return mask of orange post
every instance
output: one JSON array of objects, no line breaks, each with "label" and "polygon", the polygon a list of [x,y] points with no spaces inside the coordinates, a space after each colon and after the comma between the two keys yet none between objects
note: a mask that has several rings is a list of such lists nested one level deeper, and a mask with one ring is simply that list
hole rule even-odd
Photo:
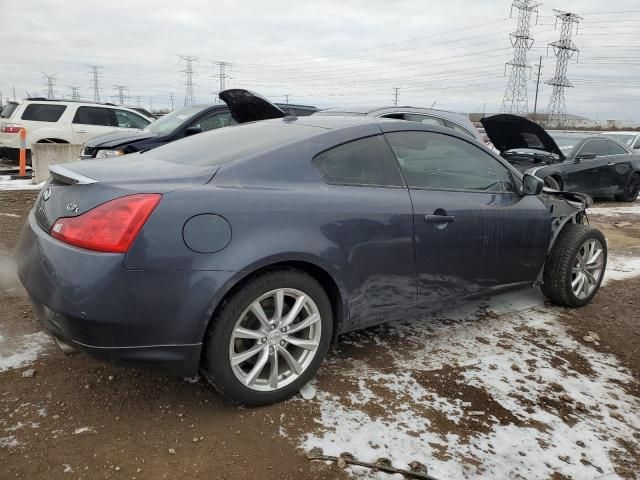
[{"label": "orange post", "polygon": [[19,132],[20,138],[19,162],[19,176],[22,177],[26,176],[26,128],[21,128]]}]

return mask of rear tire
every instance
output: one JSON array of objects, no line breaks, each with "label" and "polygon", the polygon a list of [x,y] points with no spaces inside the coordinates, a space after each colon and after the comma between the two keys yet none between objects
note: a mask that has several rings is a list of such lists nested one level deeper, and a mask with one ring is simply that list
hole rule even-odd
[{"label": "rear tire", "polygon": [[300,271],[291,269],[267,272],[251,280],[225,300],[215,315],[204,339],[202,365],[203,375],[223,396],[237,403],[249,406],[261,406],[281,401],[292,396],[315,375],[329,348],[332,335],[333,321],[331,304],[325,291],[315,279]]},{"label": "rear tire", "polygon": [[567,224],[561,232],[546,261],[544,269],[542,291],[547,298],[558,305],[568,307],[579,307],[589,303],[600,287],[606,269],[607,259],[607,247],[604,235],[598,229],[579,224]]},{"label": "rear tire", "polygon": [[634,202],[637,198],[640,191],[640,172],[633,172],[629,177],[624,187],[623,194],[615,196],[616,201],[629,202]]},{"label": "rear tire", "polygon": [[544,182],[546,187],[556,190],[561,190],[559,182],[552,176],[548,176],[544,178]]}]

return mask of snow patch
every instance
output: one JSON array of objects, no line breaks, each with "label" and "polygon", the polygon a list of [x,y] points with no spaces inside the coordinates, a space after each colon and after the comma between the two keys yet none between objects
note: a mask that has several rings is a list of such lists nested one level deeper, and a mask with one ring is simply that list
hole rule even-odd
[{"label": "snow patch", "polygon": [[18,335],[7,338],[0,333],[0,372],[21,367],[31,363],[37,359],[46,349],[52,342],[49,336],[43,332],[38,332],[30,334]]},{"label": "snow patch", "polygon": [[14,435],[10,435],[5,437],[0,437],[0,447],[3,448],[14,448],[21,444],[20,443],[15,437]]},{"label": "snow patch", "polygon": [[613,207],[596,207],[588,208],[587,214],[592,215],[596,215],[610,217],[617,217],[621,215],[632,214],[640,214],[640,202],[637,201],[627,206]]},{"label": "snow patch", "polygon": [[0,191],[5,190],[38,190],[42,188],[46,182],[42,182],[39,184],[34,184],[32,179],[18,179],[12,180],[9,175],[0,175]]},{"label": "snow patch", "polygon": [[89,426],[85,426],[85,427],[76,428],[74,431],[74,434],[91,433],[95,433],[95,429],[93,427]]},{"label": "snow patch", "polygon": [[640,276],[640,257],[636,257],[620,255],[609,255],[607,259],[607,266],[602,284],[612,280],[622,280],[635,277]]}]

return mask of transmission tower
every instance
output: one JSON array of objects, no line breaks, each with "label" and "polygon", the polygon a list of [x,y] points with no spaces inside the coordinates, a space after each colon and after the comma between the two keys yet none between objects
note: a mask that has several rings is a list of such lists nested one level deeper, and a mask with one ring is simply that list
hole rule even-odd
[{"label": "transmission tower", "polygon": [[[213,77],[219,79],[219,89],[218,94],[226,89],[226,80],[233,78],[228,75],[227,70],[228,72],[227,66],[230,70],[231,66],[231,63],[222,61],[212,61],[213,65],[214,73]],[[217,65],[219,68],[219,74],[215,75],[215,68]]]},{"label": "transmission tower", "polygon": [[513,58],[505,65],[511,67],[510,73],[501,108],[501,112],[520,114],[528,114],[527,84],[527,73],[529,68],[529,64],[527,60],[527,53],[533,45],[534,40],[530,35],[531,15],[534,11],[536,14],[536,24],[537,22],[538,6],[542,4],[531,0],[514,0],[511,9],[511,15],[512,17],[514,8],[518,10],[518,21],[516,31],[510,34],[511,43],[514,51]]},{"label": "transmission tower", "polygon": [[170,92],[169,95],[171,106],[171,111],[175,110],[174,109],[174,93],[172,92]]},{"label": "transmission tower", "polygon": [[554,77],[544,83],[554,86],[547,109],[547,126],[559,126],[565,123],[566,119],[565,93],[564,88],[574,86],[568,79],[566,75],[569,61],[579,50],[571,38],[574,32],[574,25],[577,34],[578,23],[583,18],[575,14],[554,9],[556,16],[556,28],[558,20],[561,20],[560,35],[560,39],[549,44],[553,49],[556,56],[556,67]]},{"label": "transmission tower", "polygon": [[46,80],[47,90],[48,88],[47,95],[47,99],[51,99],[55,98],[54,89],[56,77],[57,74],[50,75],[44,72],[40,72],[44,75],[43,76],[42,78]]},{"label": "transmission tower", "polygon": [[103,68],[102,66],[92,65],[86,65],[89,67],[92,78],[92,86],[91,88],[94,92],[94,102],[100,102],[100,76],[99,69]]},{"label": "transmission tower", "polygon": [[197,57],[191,56],[178,55],[177,56],[185,62],[185,69],[181,72],[185,74],[186,78],[184,105],[193,105],[195,101],[194,94],[194,87],[193,78],[196,73],[192,65],[199,59]]},{"label": "transmission tower", "polygon": [[69,89],[71,89],[72,95],[72,100],[77,101],[81,100],[80,99],[80,95],[79,94],[80,87],[76,86],[68,86]]},{"label": "transmission tower", "polygon": [[125,85],[114,85],[113,88],[117,90],[118,93],[113,97],[117,97],[119,105],[123,105],[126,98],[129,98],[128,91],[129,91],[129,87]]},{"label": "transmission tower", "polygon": [[394,87],[394,106],[397,106],[398,104],[398,97],[400,88],[398,87]]}]

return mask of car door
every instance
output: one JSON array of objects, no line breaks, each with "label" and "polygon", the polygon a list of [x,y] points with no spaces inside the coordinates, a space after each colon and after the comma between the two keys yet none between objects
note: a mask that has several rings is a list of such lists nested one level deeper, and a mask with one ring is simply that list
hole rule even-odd
[{"label": "car door", "polygon": [[416,264],[420,304],[439,303],[455,297],[463,297],[494,289],[534,282],[544,262],[551,235],[551,225],[548,210],[537,196],[522,196],[510,170],[498,159],[481,147],[458,136],[432,131],[399,131],[401,127],[395,127],[385,134],[396,156],[408,185],[414,213]]},{"label": "car door", "polygon": [[83,144],[90,139],[99,135],[111,132],[117,127],[117,125],[113,109],[95,106],[79,106],[72,121],[72,127],[75,144]]},{"label": "car door", "polygon": [[614,141],[608,139],[607,143],[609,148],[608,165],[611,180],[602,193],[613,194],[621,193],[626,186],[630,175],[634,170],[632,163],[633,156],[621,145]]},{"label": "car door", "polygon": [[[568,191],[573,191],[595,193],[608,187],[613,182],[612,173],[609,164],[609,147],[607,139],[589,139],[583,145],[577,153],[573,161],[574,164],[566,176],[565,181],[564,189]],[[584,158],[584,155],[595,155],[595,158]]]}]

